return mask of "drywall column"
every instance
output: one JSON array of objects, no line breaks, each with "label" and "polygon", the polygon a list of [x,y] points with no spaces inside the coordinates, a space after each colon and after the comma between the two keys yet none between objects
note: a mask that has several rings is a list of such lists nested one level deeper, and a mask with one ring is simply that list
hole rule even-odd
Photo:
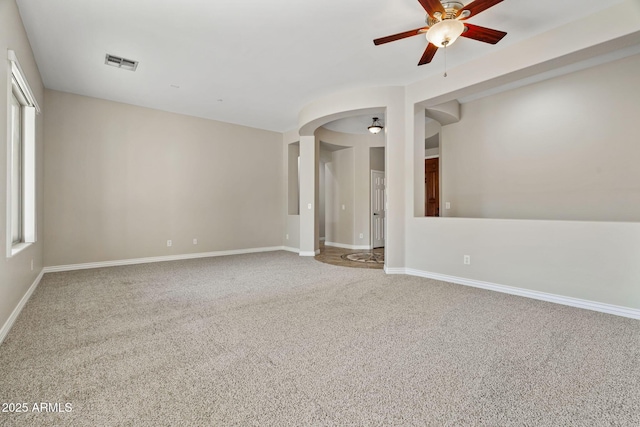
[{"label": "drywall column", "polygon": [[[299,135],[296,129],[283,133],[283,164],[288,166],[283,169],[284,177],[283,175],[284,194],[290,195],[290,180],[295,179],[295,205],[291,206],[292,201],[287,196],[286,204],[283,206],[285,218],[285,229],[283,239],[284,248],[289,251],[299,253],[299,234],[300,230],[299,219],[299,186],[298,167],[299,145]],[[290,155],[290,148],[293,143],[296,150],[295,169],[292,173],[291,163],[289,163]],[[289,213],[294,211],[295,214]]]},{"label": "drywall column", "polygon": [[319,144],[316,140],[315,136],[300,136],[300,163],[299,167],[300,185],[300,256],[313,256],[319,253],[319,224],[318,220],[319,190],[318,182],[319,178]]},{"label": "drywall column", "polygon": [[413,195],[412,190],[407,189],[409,180],[413,172],[412,168],[408,167],[406,147],[408,143],[404,140],[410,134],[405,127],[405,107],[403,109],[404,97],[394,93],[387,106],[385,130],[386,134],[385,165],[386,189],[386,205],[385,268],[386,273],[396,273],[405,269],[405,214],[411,207],[407,205],[407,198]]}]

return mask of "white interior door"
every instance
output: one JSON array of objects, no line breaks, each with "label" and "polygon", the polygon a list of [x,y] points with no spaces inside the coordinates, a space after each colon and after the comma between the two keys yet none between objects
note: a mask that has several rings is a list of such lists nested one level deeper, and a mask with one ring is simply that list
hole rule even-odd
[{"label": "white interior door", "polygon": [[379,171],[371,171],[371,220],[372,228],[371,232],[373,248],[384,247],[385,243],[385,187],[386,183],[385,172]]}]

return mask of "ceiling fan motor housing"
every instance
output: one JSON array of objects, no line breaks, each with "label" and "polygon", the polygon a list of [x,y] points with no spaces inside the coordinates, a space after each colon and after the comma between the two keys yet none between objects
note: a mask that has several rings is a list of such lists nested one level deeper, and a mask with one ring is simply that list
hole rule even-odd
[{"label": "ceiling fan motor housing", "polygon": [[449,19],[455,19],[457,16],[459,11],[464,8],[464,4],[458,1],[441,1],[442,6],[445,10],[445,15],[443,16],[438,12],[436,12],[435,17],[432,17],[427,14],[425,20],[428,25],[432,26],[442,20]]}]

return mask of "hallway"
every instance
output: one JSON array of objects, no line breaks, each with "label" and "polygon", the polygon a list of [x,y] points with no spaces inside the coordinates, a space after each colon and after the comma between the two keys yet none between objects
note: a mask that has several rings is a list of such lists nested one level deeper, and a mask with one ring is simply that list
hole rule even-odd
[{"label": "hallway", "polygon": [[319,261],[327,264],[355,268],[384,269],[384,248],[377,248],[373,250],[359,250],[347,249],[330,246],[325,246],[324,242],[320,242],[320,254],[313,258]]}]

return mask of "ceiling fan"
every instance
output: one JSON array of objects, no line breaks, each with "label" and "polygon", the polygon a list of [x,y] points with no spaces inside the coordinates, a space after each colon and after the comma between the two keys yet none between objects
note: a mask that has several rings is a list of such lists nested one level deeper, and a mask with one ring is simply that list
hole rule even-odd
[{"label": "ceiling fan", "polygon": [[463,21],[503,1],[504,0],[474,0],[465,6],[461,1],[435,0],[418,0],[427,13],[426,20],[427,26],[373,40],[375,45],[379,45],[425,33],[429,43],[417,66],[423,65],[431,62],[438,48],[450,46],[460,36],[492,44],[498,43],[507,33],[505,32],[470,24]]}]

